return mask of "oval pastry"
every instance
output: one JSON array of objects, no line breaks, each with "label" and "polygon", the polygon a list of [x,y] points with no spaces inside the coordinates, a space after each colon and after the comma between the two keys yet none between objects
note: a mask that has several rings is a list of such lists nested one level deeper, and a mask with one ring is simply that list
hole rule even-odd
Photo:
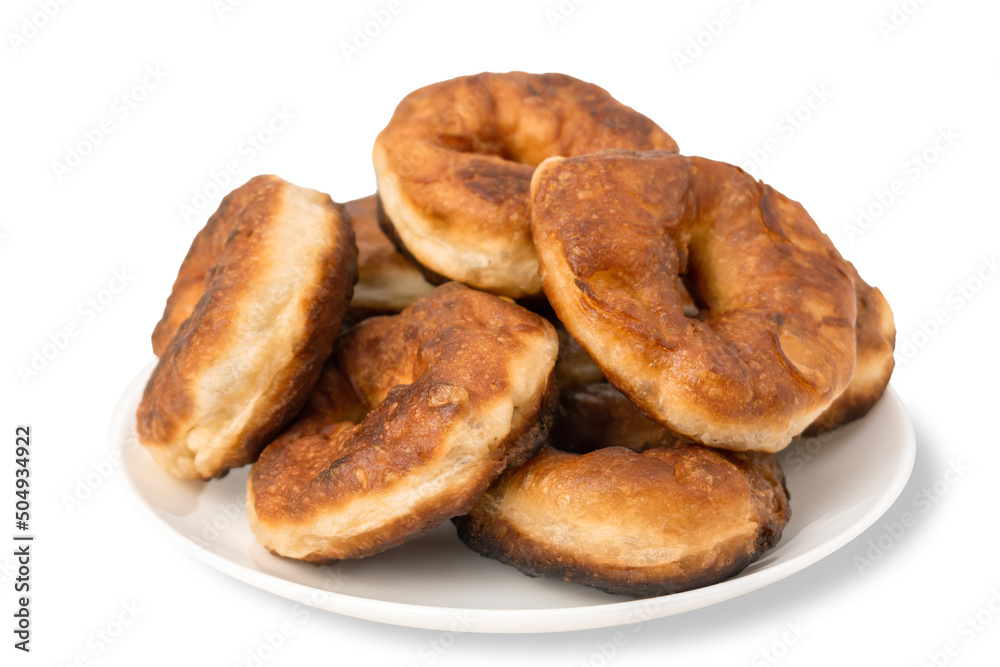
[{"label": "oval pastry", "polygon": [[534,167],[547,157],[577,155],[613,148],[678,150],[672,138],[646,117],[612,98],[604,89],[565,75],[512,72],[504,74],[485,73],[432,84],[406,95],[375,142],[373,156],[380,197],[390,238],[398,238],[408,253],[433,274],[500,295],[518,298],[539,293],[541,288],[530,230],[529,185]]},{"label": "oval pastry", "polygon": [[330,353],[357,276],[355,242],[344,209],[322,193],[290,184],[275,176],[257,176],[227,195],[195,239],[183,262],[162,318],[153,332],[153,349],[160,359],[145,388],[137,413],[138,437],[161,465],[175,476],[206,479],[251,462],[300,409]]},{"label": "oval pastry", "polygon": [[860,277],[852,263],[847,262],[855,289],[857,313],[855,325],[856,337],[856,358],[854,375],[846,388],[820,416],[803,432],[803,436],[815,436],[865,416],[883,394],[894,368],[895,325],[891,308],[879,289],[868,284]]},{"label": "oval pastry", "polygon": [[339,339],[333,356],[307,410],[293,426],[264,450],[248,478],[248,517],[259,542],[276,554],[311,561],[358,558],[377,553],[429,530],[449,518],[468,511],[494,479],[509,465],[518,465],[533,454],[545,439],[556,395],[553,369],[557,353],[557,334],[546,320],[506,300],[451,283],[439,287],[398,315],[365,319]]},{"label": "oval pastry", "polygon": [[[597,155],[549,159],[537,168],[532,183],[532,227],[546,296],[569,332],[594,359],[606,377],[650,418],[698,442],[738,450],[779,451],[821,414],[844,389],[853,375],[855,351],[855,295],[847,264],[801,206],[731,165],[657,151],[643,153],[611,151]],[[676,287],[680,275],[699,311],[692,317],[685,312],[684,296]]]},{"label": "oval pastry", "polygon": [[502,475],[468,514],[454,519],[460,538],[474,551],[513,566],[529,575],[555,578],[595,587],[610,593],[639,597],[668,594],[705,586],[733,576],[778,542],[790,515],[783,474],[773,454],[725,452],[692,443],[678,443],[637,453],[622,447],[605,447],[580,456],[546,447],[524,465]]}]

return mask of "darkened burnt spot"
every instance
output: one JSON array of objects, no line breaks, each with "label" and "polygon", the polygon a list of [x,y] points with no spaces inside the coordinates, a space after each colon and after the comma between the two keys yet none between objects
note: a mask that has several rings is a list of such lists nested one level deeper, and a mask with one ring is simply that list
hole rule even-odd
[{"label": "darkened burnt spot", "polygon": [[579,279],[575,279],[574,282],[576,286],[579,290],[583,292],[591,298],[596,298],[596,294],[591,286],[587,283]]},{"label": "darkened burnt spot", "polygon": [[763,186],[759,202],[762,221],[765,227],[771,232],[785,239],[783,227],[780,221],[782,217],[775,204],[773,191],[770,186]]},{"label": "darkened burnt spot", "polygon": [[492,203],[501,204],[509,200],[523,201],[528,195],[532,170],[528,167],[513,163],[482,160],[474,162],[470,165],[456,172],[456,176],[465,187],[484,199]]},{"label": "darkened burnt spot", "polygon": [[851,326],[853,324],[847,318],[830,316],[827,316],[822,319],[822,325],[840,328],[846,328]]}]

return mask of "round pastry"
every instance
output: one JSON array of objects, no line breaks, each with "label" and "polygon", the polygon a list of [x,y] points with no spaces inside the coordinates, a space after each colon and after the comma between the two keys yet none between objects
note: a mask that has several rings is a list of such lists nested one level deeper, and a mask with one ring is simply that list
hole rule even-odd
[{"label": "round pastry", "polygon": [[538,293],[541,289],[530,229],[529,186],[534,167],[547,157],[579,155],[613,148],[678,150],[675,141],[651,120],[615,100],[602,88],[562,74],[535,74],[512,72],[504,74],[487,73],[462,77],[421,88],[405,97],[374,144],[373,157],[380,197],[390,238],[397,238],[412,257],[432,273],[501,295],[517,298]]},{"label": "round pastry", "polygon": [[279,433],[301,408],[330,353],[356,279],[356,248],[346,212],[325,194],[291,184],[275,176],[257,176],[229,194],[196,237],[180,269],[162,318],[153,332],[153,349],[160,359],[145,388],[137,413],[138,436],[161,466],[176,476],[208,479],[255,460],[261,449]]},{"label": "round pastry", "polygon": [[[641,153],[613,151],[597,155],[549,159],[537,168],[532,183],[532,226],[545,292],[560,320],[600,367],[606,377],[650,418],[700,443],[738,450],[779,451],[819,416],[844,389],[853,375],[855,351],[855,295],[847,264],[801,206],[731,165],[659,151]],[[676,284],[681,275],[699,312],[689,317]]]},{"label": "round pastry", "polygon": [[428,293],[433,287],[422,276],[419,267],[402,255],[380,229],[376,213],[376,196],[372,195],[348,202],[344,205],[350,218],[358,249],[358,281],[354,289],[348,316],[352,320],[357,321],[371,315],[397,313]]},{"label": "round pastry", "polygon": [[620,392],[612,385],[604,380],[570,388],[560,387],[559,401],[549,435],[549,444],[558,450],[579,453],[586,453],[612,444],[638,452],[657,447],[688,441],[688,439],[647,418]]},{"label": "round pastry", "polygon": [[259,542],[276,554],[314,562],[363,557],[382,551],[428,531],[449,518],[468,511],[497,476],[509,465],[519,465],[536,451],[546,436],[557,393],[553,372],[557,351],[557,334],[546,320],[505,300],[451,282],[436,289],[398,315],[370,318],[358,324],[340,338],[316,396],[301,419],[264,450],[248,478],[248,517]]},{"label": "round pastry", "polygon": [[775,456],[769,454],[726,452],[687,442],[653,448],[639,454],[623,447],[606,447],[581,455],[562,452],[547,446],[523,466],[504,473],[467,515],[454,519],[460,539],[475,552],[514,566],[528,575],[555,578],[595,587],[610,593],[640,597],[668,594],[708,585],[733,576],[777,543],[790,515],[784,477]]},{"label": "round pastry", "polygon": [[859,276],[853,264],[847,262],[855,289],[857,313],[855,325],[856,337],[856,357],[854,374],[848,386],[818,418],[804,431],[803,436],[814,436],[863,417],[881,397],[890,379],[894,366],[895,325],[891,308],[880,290],[869,285]]}]

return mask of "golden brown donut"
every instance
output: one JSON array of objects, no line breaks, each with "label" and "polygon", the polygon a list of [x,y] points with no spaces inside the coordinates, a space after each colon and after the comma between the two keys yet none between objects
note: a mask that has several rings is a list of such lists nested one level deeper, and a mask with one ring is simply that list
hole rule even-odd
[{"label": "golden brown donut", "polygon": [[[311,561],[358,558],[377,553],[425,532],[449,518],[468,511],[494,479],[509,465],[519,465],[536,451],[546,436],[556,393],[553,369],[557,353],[557,334],[545,320],[506,300],[452,283],[439,287],[398,315],[365,319],[340,338],[319,388],[302,418],[263,451],[248,479],[248,517],[258,540],[275,554]],[[358,423],[350,423],[369,410]]]},{"label": "golden brown donut", "polygon": [[[659,151],[644,152],[612,151],[596,155],[545,160],[532,180],[532,226],[545,293],[566,328],[600,366],[605,376],[650,418],[701,443],[732,449],[777,452],[819,416],[846,387],[854,372],[856,300],[847,264],[801,206],[731,165]],[[681,275],[700,311],[696,317],[687,316],[675,283]]]},{"label": "golden brown donut", "polygon": [[534,167],[547,157],[577,155],[612,148],[678,150],[672,138],[649,119],[617,101],[599,87],[562,74],[535,74],[512,72],[504,74],[487,73],[461,77],[427,86],[406,95],[375,142],[373,156],[379,195],[393,237],[398,238],[415,260],[435,274],[497,294],[517,298],[538,293],[541,288],[530,230],[529,185]]},{"label": "golden brown donut", "polygon": [[790,516],[785,480],[775,455],[727,452],[691,443],[678,443],[637,453],[622,447],[605,447],[580,456],[546,447],[521,467],[504,473],[467,515],[454,519],[460,539],[476,552],[516,567],[526,574],[561,579],[599,588],[610,593],[640,597],[667,594],[709,585],[735,575],[777,542]]},{"label": "golden brown donut", "polygon": [[894,366],[895,325],[891,308],[880,290],[869,285],[859,276],[853,264],[847,262],[855,288],[857,311],[855,327],[856,335],[856,358],[854,375],[849,385],[817,419],[804,431],[803,436],[814,436],[863,417],[881,397],[890,379]]},{"label": "golden brown donut", "polygon": [[162,318],[153,332],[153,348],[160,359],[145,388],[137,413],[138,436],[161,466],[176,476],[205,479],[220,476],[230,468],[250,463],[300,409],[330,353],[357,275],[355,241],[344,209],[323,193],[295,186],[275,176],[257,176],[229,194],[196,237],[180,269]]},{"label": "golden brown donut", "polygon": [[346,202],[345,207],[350,217],[358,249],[358,278],[350,305],[350,314],[356,321],[370,315],[397,313],[428,293],[433,287],[422,276],[420,270],[415,264],[398,252],[396,248],[380,229],[376,214],[376,196],[370,196]]}]

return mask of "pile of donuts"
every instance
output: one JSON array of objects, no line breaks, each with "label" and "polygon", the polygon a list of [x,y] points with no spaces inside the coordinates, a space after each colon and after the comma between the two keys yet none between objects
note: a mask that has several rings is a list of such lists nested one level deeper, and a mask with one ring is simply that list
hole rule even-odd
[{"label": "pile of donuts", "polygon": [[375,555],[452,521],[467,547],[523,571],[634,597],[668,594],[711,584],[735,575],[777,543],[790,516],[788,491],[776,453],[801,436],[827,431],[864,415],[882,395],[893,369],[894,324],[888,303],[837,251],[801,205],[730,164],[683,155],[668,133],[597,86],[563,75],[514,72],[463,77],[423,87],[404,98],[373,145],[378,194],[345,204],[272,176],[257,176],[227,195],[191,245],[152,337],[157,362],[137,409],[137,435],[161,467],[177,477],[211,480],[248,463],[247,513],[257,540],[276,555],[320,564]]}]

